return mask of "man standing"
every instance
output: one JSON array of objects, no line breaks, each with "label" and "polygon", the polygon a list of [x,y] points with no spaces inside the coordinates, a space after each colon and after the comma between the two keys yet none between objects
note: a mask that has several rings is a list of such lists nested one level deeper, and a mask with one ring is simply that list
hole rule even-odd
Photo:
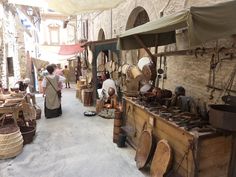
[{"label": "man standing", "polygon": [[69,68],[68,70],[67,65],[65,65],[65,69],[63,71],[64,76],[66,79],[65,80],[66,88],[70,88],[69,75]]}]

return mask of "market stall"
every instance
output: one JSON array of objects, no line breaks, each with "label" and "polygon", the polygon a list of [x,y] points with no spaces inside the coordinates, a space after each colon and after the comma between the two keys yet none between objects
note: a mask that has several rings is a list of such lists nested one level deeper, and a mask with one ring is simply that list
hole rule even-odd
[{"label": "market stall", "polygon": [[[108,40],[98,41],[94,41],[88,42],[84,44],[84,48],[85,46],[87,51],[85,57],[88,62],[87,77],[87,84],[91,84],[92,81],[93,85],[92,83],[93,97],[93,104],[95,103],[97,98],[98,98],[97,87],[98,83],[97,76],[98,78],[98,73],[102,73],[104,74],[107,69],[105,65],[107,64],[108,62],[110,67],[107,68],[112,68],[114,69],[110,70],[109,69],[110,73],[115,72],[120,64],[119,53],[119,49],[118,51],[116,47],[117,45],[117,39],[110,39]],[[98,57],[101,52],[102,52],[106,55],[107,61],[104,61],[99,67],[97,62]],[[112,54],[116,55],[117,60],[113,61],[115,56],[111,56]]]},{"label": "market stall", "polygon": [[[206,109],[206,105],[200,108],[200,105],[195,105],[191,97],[185,96],[185,92],[178,94],[178,89],[173,93],[163,87],[159,88],[159,78],[166,79],[165,72],[165,68],[166,56],[187,55],[198,55],[202,52],[217,56],[220,52],[227,53],[231,53],[231,61],[235,52],[235,47],[221,49],[207,48],[196,48],[201,44],[224,37],[229,37],[236,34],[236,27],[232,17],[236,15],[235,9],[236,5],[236,1],[230,1],[212,6],[202,7],[192,7],[175,14],[170,15],[126,31],[118,37],[118,48],[122,50],[129,50],[133,49],[144,48],[156,68],[157,64],[157,58],[160,57],[160,66],[157,72],[157,79],[153,80],[152,84],[145,84],[140,90],[139,97],[124,97],[124,102],[123,125],[122,130],[127,136],[128,141],[136,150],[136,163],[138,168],[142,170],[152,157],[155,159],[151,162],[151,175],[155,177],[156,171],[154,170],[160,168],[160,164],[167,164],[166,168],[162,168],[162,174],[168,176],[179,175],[185,177],[207,176],[212,177],[232,177],[236,176],[235,169],[235,148],[233,135],[227,128],[215,125],[209,122]],[[184,30],[188,31],[188,37],[189,49],[179,51],[177,50],[158,53],[158,46],[176,43],[176,30]],[[236,67],[234,67],[229,80],[224,88],[222,88],[223,92],[228,91],[233,92],[232,86],[235,75]],[[160,151],[159,147],[153,145],[163,139],[166,145],[164,153],[158,158],[153,157],[153,154]],[[222,109],[220,112],[227,121],[228,116],[224,112],[229,112],[236,118],[234,109]],[[151,52],[150,47],[156,47],[155,54]],[[214,120],[216,115],[210,114],[210,120]],[[164,69],[161,67],[163,62],[161,57],[164,57]],[[214,69],[214,59],[210,65]],[[215,83],[214,77],[211,83]],[[215,88],[214,84],[209,86]],[[221,13],[223,9],[225,13]]]}]

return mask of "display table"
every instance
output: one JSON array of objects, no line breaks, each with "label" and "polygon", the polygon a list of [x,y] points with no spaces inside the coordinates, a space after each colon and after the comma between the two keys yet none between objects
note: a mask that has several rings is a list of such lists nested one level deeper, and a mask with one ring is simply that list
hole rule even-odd
[{"label": "display table", "polygon": [[166,139],[170,145],[173,151],[173,155],[174,155],[172,168],[175,174],[178,174],[184,177],[228,177],[228,172],[230,161],[231,152],[232,136],[231,134],[224,134],[217,132],[213,130],[208,132],[188,131],[174,123],[165,119],[149,109],[137,103],[130,98],[127,97],[123,99],[124,105],[125,110],[123,115],[126,129],[127,137],[128,142],[136,149],[139,139],[140,135],[146,123],[151,127],[153,135],[156,141],[162,139]]}]

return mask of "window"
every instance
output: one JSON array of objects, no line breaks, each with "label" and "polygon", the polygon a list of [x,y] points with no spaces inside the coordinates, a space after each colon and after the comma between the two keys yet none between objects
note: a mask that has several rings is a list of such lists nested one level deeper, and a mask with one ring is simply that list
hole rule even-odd
[{"label": "window", "polygon": [[88,20],[86,20],[82,23],[82,27],[83,35],[84,39],[88,39]]},{"label": "window", "polygon": [[60,41],[60,36],[59,34],[60,26],[56,24],[53,24],[49,25],[49,30],[50,40],[50,44],[53,45],[59,45]]},{"label": "window", "polygon": [[13,58],[11,57],[7,57],[7,72],[8,76],[14,76],[14,71],[13,62]]}]

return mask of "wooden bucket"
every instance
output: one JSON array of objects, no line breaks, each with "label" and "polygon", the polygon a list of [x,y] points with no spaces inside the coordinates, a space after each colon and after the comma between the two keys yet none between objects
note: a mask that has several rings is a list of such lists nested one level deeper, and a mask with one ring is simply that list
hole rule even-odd
[{"label": "wooden bucket", "polygon": [[83,100],[82,93],[84,89],[87,89],[87,85],[81,85],[78,89],[78,97],[81,101],[83,104]]},{"label": "wooden bucket", "polygon": [[78,82],[77,80],[77,87],[78,89],[81,85],[85,85],[86,83],[87,82],[83,80],[79,80]]},{"label": "wooden bucket", "polygon": [[113,130],[113,142],[116,143],[117,143],[119,139],[119,135],[122,131],[121,127],[122,125],[121,112],[119,111],[115,111],[114,125]]},{"label": "wooden bucket", "polygon": [[119,134],[117,134],[113,132],[113,143],[117,143],[119,139]]},{"label": "wooden bucket", "polygon": [[101,112],[103,108],[104,105],[104,101],[103,101],[99,99],[97,99],[96,102],[96,112],[97,114]]},{"label": "wooden bucket", "polygon": [[83,102],[84,106],[92,106],[93,104],[93,90],[91,89],[84,89],[83,92]]},{"label": "wooden bucket", "polygon": [[[16,156],[22,152],[23,144],[23,138],[19,129],[19,127],[14,124],[8,124],[6,125],[2,124],[4,125],[0,127],[0,159],[4,159],[11,158]],[[3,117],[1,117],[2,121],[4,121]]]},{"label": "wooden bucket", "polygon": [[167,141],[168,140],[160,140],[157,145],[156,148],[151,165],[150,172],[151,170],[151,177],[163,177],[166,173],[170,167],[172,160],[172,151]]},{"label": "wooden bucket", "polygon": [[137,80],[141,80],[143,76],[143,75],[139,68],[135,66],[131,67],[130,71],[133,79]]}]

